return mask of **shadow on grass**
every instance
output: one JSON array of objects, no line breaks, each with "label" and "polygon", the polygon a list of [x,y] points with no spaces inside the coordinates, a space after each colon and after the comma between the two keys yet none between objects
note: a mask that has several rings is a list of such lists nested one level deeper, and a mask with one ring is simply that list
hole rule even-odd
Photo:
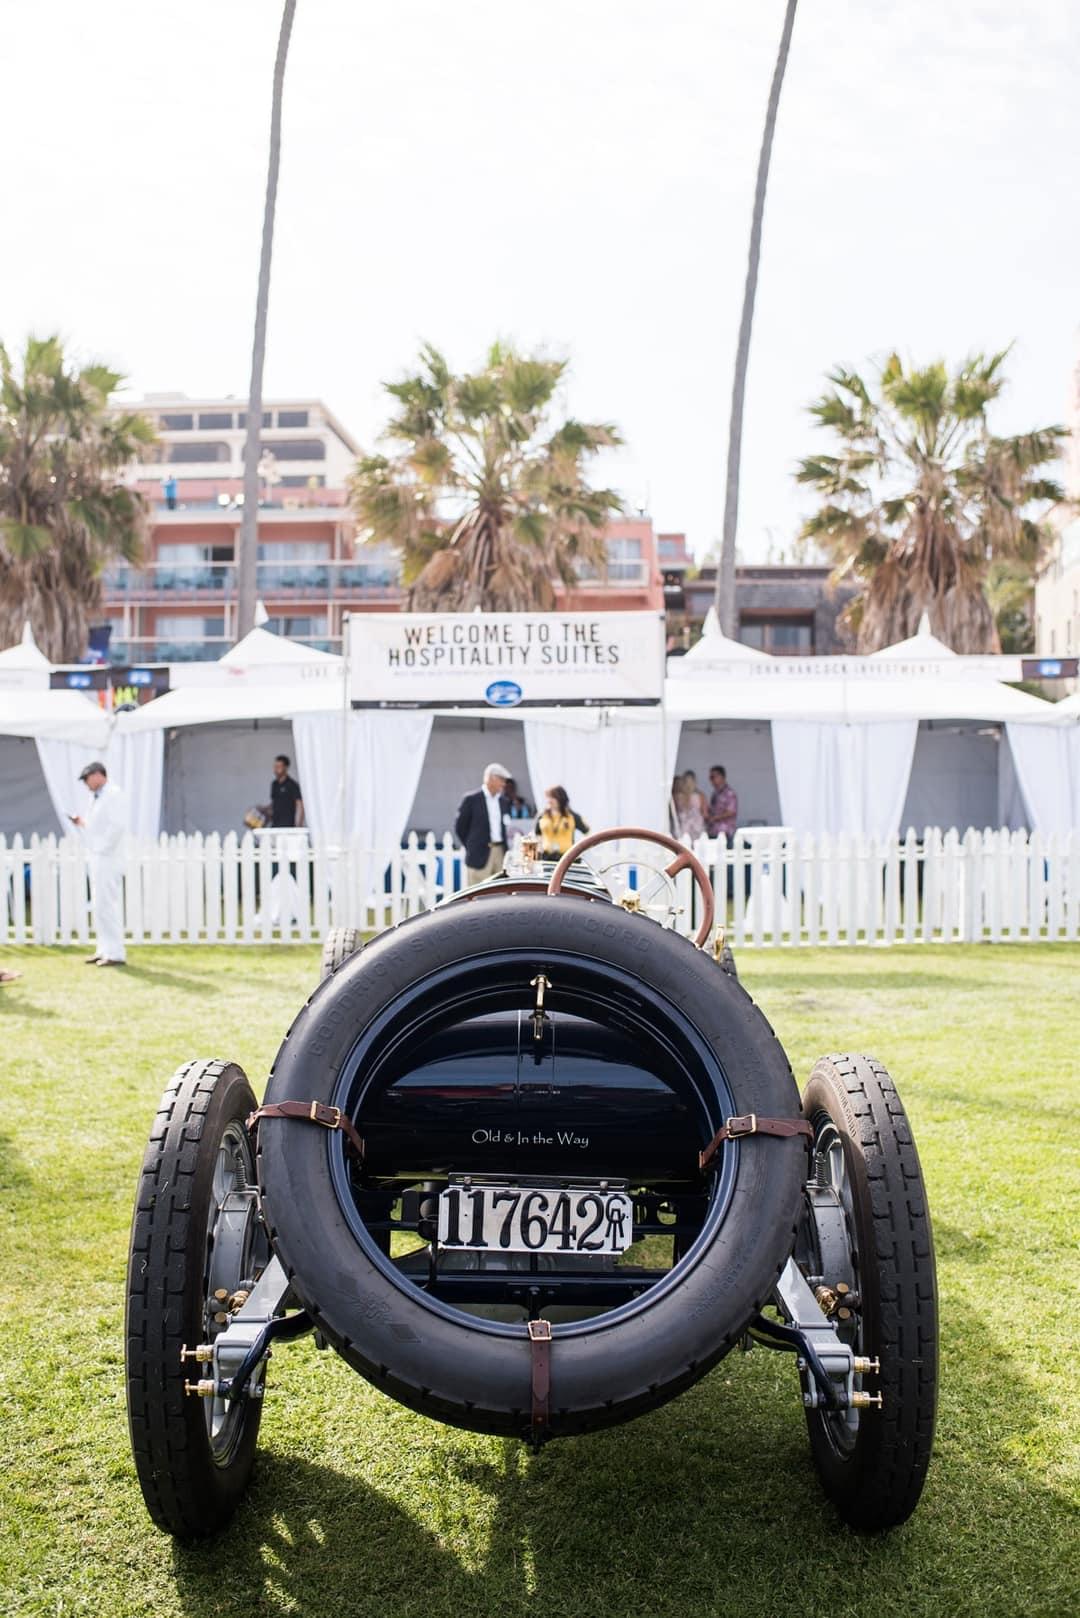
[{"label": "shadow on grass", "polygon": [[129,960],[124,971],[125,978],[143,981],[152,986],[174,988],[186,993],[193,993],[203,996],[218,995],[221,991],[219,986],[210,976],[200,977],[186,976],[176,972],[138,965]]},{"label": "shadow on grass", "polygon": [[12,1136],[6,1133],[0,1132],[0,1192],[23,1191],[33,1183],[31,1175],[26,1167],[21,1153]]},{"label": "shadow on grass", "polygon": [[0,996],[0,1017],[9,1017],[13,1020],[23,1019],[28,1020],[36,1020],[55,1019],[57,1015],[55,1011],[27,1000],[17,991],[8,986]]},{"label": "shadow on grass", "polygon": [[[834,993],[841,991],[877,997],[911,990],[963,991],[986,993],[986,979],[973,976],[962,976],[943,970],[939,973],[928,971],[893,971],[888,969],[888,963],[882,960],[882,970],[871,977],[867,970],[846,972],[841,959],[836,960],[835,969],[824,972],[781,971],[770,965],[757,969],[751,951],[737,952],[738,968],[757,999],[767,989],[781,995]],[[828,965],[833,968],[833,957]]]},{"label": "shadow on grass", "polygon": [[[794,1377],[770,1364],[729,1362],[677,1402],[625,1428],[553,1444],[536,1458],[514,1441],[476,1443],[434,1426],[428,1451],[404,1450],[391,1486],[379,1490],[339,1469],[272,1453],[262,1457],[250,1494],[227,1533],[210,1545],[175,1549],[174,1570],[184,1611],[193,1618],[241,1611],[268,1615],[337,1613],[369,1618],[463,1618],[542,1613],[548,1618],[718,1618],[769,1618],[814,1596],[811,1610],[851,1617],[902,1609],[907,1618],[1043,1615],[1070,1609],[1068,1505],[1015,1455],[1041,1415],[1035,1389],[1000,1356],[974,1315],[953,1316],[950,1333],[950,1377],[928,1489],[912,1521],[888,1536],[857,1536],[845,1527],[820,1492],[811,1464]],[[450,1547],[467,1539],[484,1544],[478,1567],[467,1566]]]}]

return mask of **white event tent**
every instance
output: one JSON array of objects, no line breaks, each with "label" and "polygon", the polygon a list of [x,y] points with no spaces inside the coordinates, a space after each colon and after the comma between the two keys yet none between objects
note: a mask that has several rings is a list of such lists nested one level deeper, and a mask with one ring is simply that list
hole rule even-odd
[{"label": "white event tent", "polygon": [[409,825],[444,831],[462,794],[478,785],[484,763],[498,757],[538,794],[551,784],[576,780],[591,824],[666,824],[667,782],[671,773],[663,720],[657,710],[531,709],[524,715],[465,708],[451,712],[354,710],[347,706],[342,660],[256,629],[214,665],[176,669],[177,687],[136,712],[118,716],[117,733],[130,736],[163,735],[165,830],[224,829],[238,826],[247,806],[266,799],[272,759],[279,751],[293,757],[313,838],[325,842],[356,838],[373,849],[395,846]]},{"label": "white event tent", "polygon": [[0,689],[47,690],[50,684],[51,664],[36,644],[29,621],[26,621],[19,643],[0,652]]},{"label": "white event tent", "polygon": [[[1048,705],[985,674],[983,659],[973,669],[932,636],[924,620],[916,637],[866,658],[749,659],[721,636],[714,620],[694,652],[668,662],[667,713],[683,725],[678,765],[695,760],[699,774],[710,761],[699,735],[704,731],[715,756],[738,789],[740,761],[746,760],[759,794],[756,805],[743,793],[741,817],[781,823],[797,831],[889,836],[910,825],[1020,825],[1027,819],[1046,830],[1058,789],[1037,760],[1025,764],[1018,791],[1013,748],[1002,745],[1001,733],[1047,723]],[[775,777],[767,778],[770,752]]]},{"label": "white event tent", "polygon": [[711,614],[702,641],[683,657],[669,659],[663,708],[405,711],[353,710],[347,705],[343,660],[257,629],[213,664],[174,666],[171,691],[134,712],[108,716],[77,692],[0,688],[0,771],[5,782],[0,831],[43,829],[31,801],[46,788],[58,821],[79,803],[75,779],[88,758],[100,755],[129,795],[135,832],[239,829],[246,807],[266,799],[273,756],[282,751],[293,758],[313,836],[324,843],[355,837],[374,849],[394,846],[409,827],[442,831],[490,757],[504,761],[534,800],[558,781],[592,825],[640,823],[663,827],[673,767],[694,767],[703,783],[709,764],[722,762],[740,795],[742,823],[782,824],[798,831],[887,835],[910,825],[1019,825],[1062,831],[1080,823],[1080,699],[1050,706],[995,679],[973,660],[958,658],[927,632],[869,658],[780,659],[724,638]]},{"label": "white event tent", "polygon": [[1041,831],[1063,833],[1080,828],[1080,690],[1053,706],[1041,724],[1011,724],[1007,728],[1019,775],[1032,808],[1033,818]]}]

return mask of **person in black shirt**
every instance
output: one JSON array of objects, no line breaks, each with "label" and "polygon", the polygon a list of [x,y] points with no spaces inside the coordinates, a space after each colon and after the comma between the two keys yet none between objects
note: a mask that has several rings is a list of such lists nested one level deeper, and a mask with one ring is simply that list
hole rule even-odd
[{"label": "person in black shirt", "polygon": [[278,755],[274,761],[271,788],[270,823],[273,828],[288,829],[304,826],[304,807],[299,783],[289,775],[290,758],[285,755]]}]

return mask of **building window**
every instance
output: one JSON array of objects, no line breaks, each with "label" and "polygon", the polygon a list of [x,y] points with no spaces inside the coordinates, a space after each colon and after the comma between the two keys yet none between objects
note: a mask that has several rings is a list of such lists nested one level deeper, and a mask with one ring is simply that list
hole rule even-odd
[{"label": "building window", "polygon": [[200,413],[198,417],[198,425],[200,429],[231,429],[233,425],[233,412],[208,412]]},{"label": "building window", "polygon": [[156,553],[156,559],[161,566],[175,567],[197,565],[207,559],[205,546],[193,543],[166,543],[159,546]]},{"label": "building window", "polygon": [[[262,413],[262,426],[267,429],[273,425],[272,418],[272,414],[269,410]],[[247,417],[247,412],[239,412],[237,416],[237,427],[242,428],[246,427]]]},{"label": "building window", "polygon": [[166,543],[159,546],[156,553],[157,566],[153,575],[155,589],[159,591],[187,591],[194,590],[223,591],[231,580],[233,556],[232,545],[215,545],[190,543]]},{"label": "building window", "polygon": [[257,561],[262,562],[305,562],[329,560],[331,553],[331,541],[327,540],[274,541],[257,544]]},{"label": "building window", "polygon": [[742,643],[775,655],[812,655],[814,648],[813,620],[809,618],[803,619],[787,617],[772,619],[762,617],[744,618],[740,620],[739,639]]},{"label": "building window", "polygon": [[326,478],[324,474],[286,474],[279,479],[279,486],[283,488],[306,488],[318,489],[326,487]]},{"label": "building window", "polygon": [[172,615],[166,614],[157,616],[155,627],[156,638],[180,641],[225,638],[225,621],[223,616]]},{"label": "building window", "polygon": [[295,638],[326,638],[328,631],[328,620],[326,615],[308,615],[304,616],[279,616],[270,618],[266,628],[276,633]]},{"label": "building window", "polygon": [[199,565],[205,563],[231,563],[234,555],[232,544],[205,544],[189,542],[165,542],[158,546],[155,558],[158,563],[164,566],[176,566]]},{"label": "building window", "polygon": [[792,653],[809,651],[813,645],[812,628],[810,624],[784,622],[767,625],[767,642],[771,651]]},{"label": "building window", "polygon": [[194,425],[194,416],[189,413],[163,413],[159,418],[159,424],[162,429],[174,431],[192,430]]},{"label": "building window", "polygon": [[309,427],[309,412],[305,410],[279,410],[277,417],[277,426],[283,429],[287,428],[292,429]]},{"label": "building window", "polygon": [[230,446],[222,441],[193,441],[186,443],[169,445],[166,450],[167,462],[174,464],[201,463],[218,463],[229,462],[232,458]]},{"label": "building window", "polygon": [[326,459],[326,448],[323,440],[286,440],[274,442],[264,440],[260,441],[260,453],[264,455],[269,454],[279,461],[320,461]]},{"label": "building window", "polygon": [[642,552],[642,540],[637,537],[615,537],[607,540],[607,554],[608,558],[607,577],[610,582],[639,582],[643,575]]}]

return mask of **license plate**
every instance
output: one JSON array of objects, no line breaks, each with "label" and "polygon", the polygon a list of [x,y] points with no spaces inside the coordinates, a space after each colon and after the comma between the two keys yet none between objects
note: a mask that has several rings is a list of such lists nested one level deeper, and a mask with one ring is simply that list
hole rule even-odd
[{"label": "license plate", "polygon": [[441,1249],[519,1253],[614,1255],[624,1252],[633,1242],[633,1203],[628,1192],[514,1186],[491,1184],[448,1187],[439,1196],[438,1245]]}]

